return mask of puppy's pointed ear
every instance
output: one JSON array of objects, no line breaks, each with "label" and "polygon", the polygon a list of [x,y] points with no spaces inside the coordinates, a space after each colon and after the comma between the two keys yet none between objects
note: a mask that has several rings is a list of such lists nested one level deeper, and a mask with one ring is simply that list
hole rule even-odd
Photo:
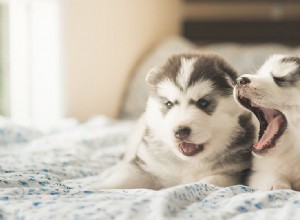
[{"label": "puppy's pointed ear", "polygon": [[151,85],[155,84],[156,78],[158,77],[156,77],[160,71],[160,69],[158,68],[154,68],[150,69],[146,77],[146,79],[145,79],[147,83]]},{"label": "puppy's pointed ear", "polygon": [[227,65],[225,66],[224,64],[223,69],[225,78],[230,87],[234,88],[234,87],[237,83],[238,74],[237,73],[231,66]]},{"label": "puppy's pointed ear", "polygon": [[237,83],[236,82],[236,78],[232,78],[232,76],[230,75],[225,75],[226,80],[231,87],[234,88],[234,87]]}]

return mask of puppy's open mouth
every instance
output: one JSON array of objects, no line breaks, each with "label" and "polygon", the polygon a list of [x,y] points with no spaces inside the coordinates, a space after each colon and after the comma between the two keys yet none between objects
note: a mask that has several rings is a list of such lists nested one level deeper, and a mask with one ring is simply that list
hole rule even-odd
[{"label": "puppy's open mouth", "polygon": [[253,112],[258,119],[260,124],[259,139],[257,143],[252,148],[253,152],[262,154],[268,152],[272,148],[276,146],[276,143],[285,131],[287,128],[287,122],[286,118],[283,113],[275,109],[267,108],[259,105],[244,97],[239,94],[238,99],[241,105]]},{"label": "puppy's open mouth", "polygon": [[198,145],[196,144],[184,142],[180,142],[182,143],[179,143],[179,148],[182,153],[186,156],[193,156],[202,151],[204,148],[203,144],[198,144]]}]

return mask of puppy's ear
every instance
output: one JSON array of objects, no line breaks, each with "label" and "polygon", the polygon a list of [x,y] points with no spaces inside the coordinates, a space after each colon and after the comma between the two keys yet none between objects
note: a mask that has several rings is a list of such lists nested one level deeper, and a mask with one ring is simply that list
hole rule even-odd
[{"label": "puppy's ear", "polygon": [[236,84],[237,84],[236,79],[237,78],[233,78],[229,75],[225,75],[225,78],[229,85],[230,85],[233,89]]},{"label": "puppy's ear", "polygon": [[145,81],[151,85],[154,85],[157,78],[156,76],[157,76],[160,71],[160,69],[158,68],[153,68],[151,69],[150,69],[147,75],[145,80],[147,80]]},{"label": "puppy's ear", "polygon": [[221,60],[221,62],[218,62],[218,66],[223,73],[226,80],[229,86],[233,88],[236,84],[236,79],[238,78],[238,74],[237,73],[225,60]]}]

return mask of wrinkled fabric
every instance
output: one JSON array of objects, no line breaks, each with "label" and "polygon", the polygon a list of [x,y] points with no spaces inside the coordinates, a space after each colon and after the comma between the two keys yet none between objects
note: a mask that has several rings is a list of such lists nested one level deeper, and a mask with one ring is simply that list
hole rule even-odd
[{"label": "wrinkled fabric", "polygon": [[248,187],[242,185],[223,188],[199,183],[191,183],[157,191],[145,189],[119,190],[89,190],[89,185],[101,181],[100,175],[102,171],[116,163],[124,151],[125,142],[134,125],[133,121],[114,121],[100,116],[84,124],[71,126],[51,132],[42,132],[36,129],[26,128],[7,122],[0,121],[0,219],[122,219],[138,220],[145,219],[245,219],[300,219],[300,193],[290,190],[268,191],[255,191]]}]

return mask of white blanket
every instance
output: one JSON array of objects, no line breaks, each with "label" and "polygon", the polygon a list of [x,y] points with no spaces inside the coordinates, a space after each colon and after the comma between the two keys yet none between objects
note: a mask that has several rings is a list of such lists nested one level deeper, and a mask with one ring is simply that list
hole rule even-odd
[{"label": "white blanket", "polygon": [[99,117],[84,124],[68,126],[45,133],[38,130],[18,126],[6,120],[0,119],[0,219],[122,219],[138,220],[149,219],[214,219],[300,219],[300,193],[291,190],[273,191],[255,191],[245,186],[235,186],[223,188],[198,183],[194,183],[174,187],[158,191],[144,189],[126,190],[106,190],[94,191],[88,190],[88,185],[102,180],[99,176],[104,169],[116,163],[123,151],[126,138],[132,129],[134,123],[129,121],[113,121],[103,117]]}]

